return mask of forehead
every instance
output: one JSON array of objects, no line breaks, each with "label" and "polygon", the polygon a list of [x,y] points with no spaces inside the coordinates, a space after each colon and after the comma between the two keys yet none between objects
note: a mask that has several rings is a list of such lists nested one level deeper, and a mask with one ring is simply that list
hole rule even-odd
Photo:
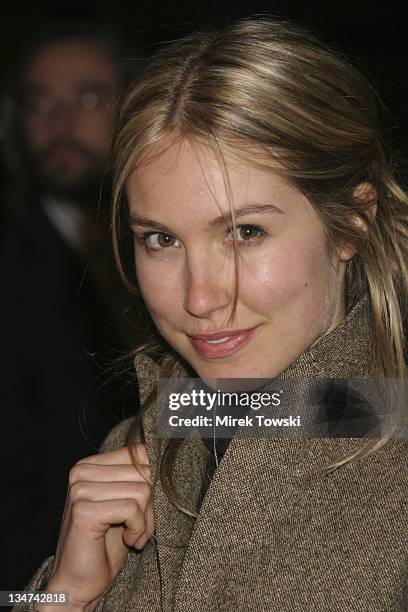
[{"label": "forehead", "polygon": [[50,88],[77,84],[81,82],[88,82],[97,81],[109,83],[115,81],[118,71],[117,63],[107,50],[91,42],[73,41],[64,41],[48,45],[38,51],[33,60],[25,69],[23,75],[23,82],[25,86],[46,87]]},{"label": "forehead", "polygon": [[[170,197],[179,201],[184,200],[191,201],[219,196],[225,191],[225,175],[215,154],[211,149],[199,146],[187,140],[181,140],[153,150],[148,160],[134,170],[127,181],[127,190],[130,200],[134,202],[141,199],[150,205],[153,201],[157,203],[168,201]],[[237,173],[237,161],[224,159],[230,181],[234,179]],[[246,169],[246,165],[239,164],[241,178]]]},{"label": "forehead", "polygon": [[215,209],[229,211],[231,202],[235,207],[245,202],[273,203],[278,202],[305,199],[295,187],[288,183],[279,171],[257,167],[252,159],[245,160],[245,151],[240,156],[225,153],[221,160],[210,147],[199,146],[186,140],[182,140],[171,145],[134,170],[126,184],[129,206],[132,211],[156,211],[162,213],[173,214],[176,209],[184,215],[212,214]]}]

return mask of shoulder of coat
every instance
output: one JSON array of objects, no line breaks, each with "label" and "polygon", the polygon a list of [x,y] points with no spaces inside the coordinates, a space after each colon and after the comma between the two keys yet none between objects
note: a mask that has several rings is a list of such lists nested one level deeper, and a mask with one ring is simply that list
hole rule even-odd
[{"label": "shoulder of coat", "polygon": [[138,384],[140,402],[143,405],[146,400],[153,391],[157,388],[160,378],[182,378],[189,377],[189,374],[182,362],[175,360],[172,367],[171,371],[165,375],[160,364],[151,357],[143,353],[142,353],[135,356],[134,363]]},{"label": "shoulder of coat", "polygon": [[135,417],[131,417],[121,422],[112,429],[102,444],[99,452],[103,453],[105,452],[109,452],[116,449],[124,447],[126,444],[126,438],[132,423]]},{"label": "shoulder of coat", "polygon": [[[134,358],[134,363],[138,381],[140,403],[143,404],[146,399],[156,386],[160,378],[161,371],[158,363],[146,354],[139,354]],[[110,432],[102,444],[99,452],[108,452],[122,447],[126,445],[126,440],[133,421],[135,417],[131,417],[117,424]],[[188,374],[179,363],[176,363],[171,376],[180,377]],[[154,403],[149,412],[154,415],[155,411]]]}]

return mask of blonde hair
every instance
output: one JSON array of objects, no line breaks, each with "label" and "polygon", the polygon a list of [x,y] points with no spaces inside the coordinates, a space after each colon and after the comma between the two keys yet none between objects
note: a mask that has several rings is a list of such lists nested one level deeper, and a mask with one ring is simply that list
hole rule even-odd
[{"label": "blonde hair", "polygon": [[[370,298],[375,361],[374,368],[377,377],[403,378],[405,374],[403,319],[402,305],[408,304],[408,237],[407,233],[408,197],[396,183],[381,134],[377,97],[370,84],[343,56],[328,49],[312,35],[294,24],[262,18],[240,20],[217,32],[196,33],[171,44],[155,55],[142,75],[128,93],[121,110],[113,151],[115,177],[113,220],[114,251],[123,279],[130,284],[121,263],[119,236],[123,230],[122,215],[127,213],[123,201],[124,186],[131,172],[147,162],[171,140],[185,138],[212,149],[221,161],[223,152],[244,153],[246,158],[263,167],[277,167],[291,183],[304,193],[321,217],[331,244],[347,241],[355,243],[357,253],[346,266],[346,306],[348,310],[366,294]],[[187,511],[174,494],[170,480],[178,442],[170,441],[163,452],[161,478],[167,494],[180,509]],[[356,190],[364,183],[372,184],[378,195],[377,219],[371,223],[364,199],[356,197]],[[177,359],[171,351],[162,349],[160,357],[164,375],[170,372]],[[355,456],[365,455],[385,443],[386,438],[369,445]],[[142,345],[137,351],[157,351],[159,346],[156,340]],[[359,216],[364,224],[354,222]]]}]

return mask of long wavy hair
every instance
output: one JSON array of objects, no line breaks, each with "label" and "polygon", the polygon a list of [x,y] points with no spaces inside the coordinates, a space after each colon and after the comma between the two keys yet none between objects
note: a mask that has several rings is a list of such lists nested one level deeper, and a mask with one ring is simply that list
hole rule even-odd
[{"label": "long wavy hair", "polygon": [[[128,178],[134,169],[148,163],[170,140],[186,138],[215,152],[226,176],[223,154],[243,155],[255,165],[276,170],[277,164],[285,177],[309,199],[325,226],[329,244],[335,245],[343,241],[355,243],[357,253],[346,265],[346,307],[348,311],[365,295],[369,296],[374,349],[374,375],[402,379],[405,375],[403,308],[408,302],[408,198],[396,181],[388,152],[381,134],[379,106],[376,93],[362,74],[342,55],[329,49],[304,29],[291,23],[262,18],[240,20],[217,32],[195,33],[171,44],[157,53],[129,92],[121,109],[113,150],[114,187],[113,230],[115,257],[124,280],[132,288],[136,282],[121,265],[121,249],[126,236],[127,205],[124,190]],[[170,500],[182,511],[195,515],[177,495],[172,482],[172,473],[181,440],[165,441],[161,457],[160,480]],[[177,355],[160,341],[152,326],[151,337],[136,350],[157,355],[164,376],[171,375],[178,361]],[[378,208],[375,221],[371,222],[365,202],[356,197],[356,190],[363,183],[372,184],[378,196]],[[354,455],[331,466],[337,467],[354,458],[368,454],[385,443],[386,437],[372,440]],[[234,316],[238,289],[236,283],[236,295],[232,310]],[[236,282],[239,259],[235,254]],[[135,428],[140,428],[141,413],[135,423]],[[144,407],[153,400],[154,393]]]}]

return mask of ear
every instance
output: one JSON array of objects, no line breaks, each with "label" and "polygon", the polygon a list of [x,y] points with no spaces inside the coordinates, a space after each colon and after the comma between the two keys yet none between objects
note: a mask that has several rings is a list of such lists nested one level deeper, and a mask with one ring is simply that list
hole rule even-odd
[{"label": "ear", "polygon": [[[360,216],[353,214],[352,217],[352,222],[358,227],[364,231],[367,231],[369,226],[374,222],[376,216],[377,210],[378,195],[374,186],[370,182],[366,181],[359,184],[353,192],[353,197],[356,204],[366,213],[367,221],[363,220]],[[352,242],[341,242],[336,249],[340,260],[345,262],[350,260],[355,254],[357,250],[356,245]]]}]

